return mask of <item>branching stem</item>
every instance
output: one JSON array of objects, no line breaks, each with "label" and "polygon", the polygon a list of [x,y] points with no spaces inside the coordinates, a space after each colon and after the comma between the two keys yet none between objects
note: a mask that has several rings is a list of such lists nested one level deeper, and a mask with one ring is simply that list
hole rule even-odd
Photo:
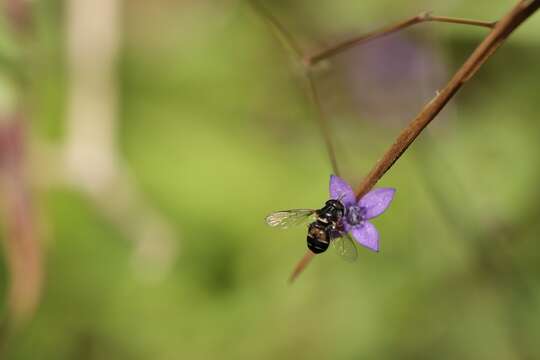
[{"label": "branching stem", "polygon": [[[322,112],[320,101],[313,79],[312,67],[320,61],[327,59],[355,46],[383,37],[420,23],[427,22],[441,22],[485,27],[492,29],[442,90],[438,91],[436,95],[421,111],[398,136],[394,142],[359,185],[356,191],[356,197],[360,198],[371,190],[374,186],[408,148],[426,127],[453,97],[465,82],[469,80],[489,57],[500,47],[511,33],[540,7],[540,0],[520,0],[499,22],[490,22],[439,16],[433,16],[430,12],[425,12],[411,18],[335,45],[306,57],[291,35],[275,18],[254,0],[249,1],[260,15],[269,22],[285,42],[303,62],[307,69],[306,74],[312,96],[320,115],[320,122],[329,156],[335,173],[338,174],[338,167],[332,140],[327,121]],[[314,254],[308,251],[296,266],[290,279],[292,281],[298,276],[313,258]]]},{"label": "branching stem", "polygon": [[423,130],[445,106],[461,87],[468,80],[477,72],[480,67],[503,43],[514,30],[540,7],[540,0],[520,0],[497,24],[473,52],[444,88],[432,99],[399,135],[395,141],[360,184],[355,192],[358,199],[368,192],[392,166],[407,149]]},{"label": "branching stem", "polygon": [[362,44],[384,37],[402,30],[411,26],[426,22],[440,22],[458,24],[477,26],[492,28],[495,26],[496,22],[490,22],[475,20],[438,16],[434,16],[429,12],[424,12],[413,17],[371,32],[345,41],[318,52],[305,58],[304,61],[308,66],[312,66],[324,60],[334,56],[355,46]]}]

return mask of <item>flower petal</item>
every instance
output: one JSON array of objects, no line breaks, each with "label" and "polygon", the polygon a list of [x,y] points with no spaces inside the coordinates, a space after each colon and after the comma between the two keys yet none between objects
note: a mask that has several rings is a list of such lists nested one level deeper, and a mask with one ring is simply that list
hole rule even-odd
[{"label": "flower petal", "polygon": [[329,191],[332,199],[336,199],[340,200],[346,206],[350,206],[356,202],[355,195],[352,189],[348,183],[339,177],[331,174],[330,181]]},{"label": "flower petal", "polygon": [[361,198],[359,202],[359,206],[366,208],[366,219],[370,219],[380,215],[387,209],[391,202],[397,189],[391,188],[379,188],[371,191]]},{"label": "flower petal", "polygon": [[352,228],[350,232],[352,236],[359,244],[372,250],[378,252],[379,250],[379,235],[374,225],[367,221],[362,224],[363,225],[357,226]]}]

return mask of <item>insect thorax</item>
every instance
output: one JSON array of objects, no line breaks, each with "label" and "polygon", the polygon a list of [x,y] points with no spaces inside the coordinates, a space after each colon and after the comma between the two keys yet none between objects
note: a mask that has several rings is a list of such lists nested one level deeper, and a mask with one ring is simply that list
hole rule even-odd
[{"label": "insect thorax", "polygon": [[334,228],[338,222],[340,222],[345,212],[345,208],[343,204],[339,200],[331,199],[326,202],[324,207],[317,211],[317,220],[326,224],[334,224]]}]

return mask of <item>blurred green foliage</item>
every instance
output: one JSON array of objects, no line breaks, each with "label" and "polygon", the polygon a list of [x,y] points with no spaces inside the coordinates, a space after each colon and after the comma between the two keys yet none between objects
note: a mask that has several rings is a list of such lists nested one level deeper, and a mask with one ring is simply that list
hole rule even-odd
[{"label": "blurred green foliage", "polygon": [[[359,261],[351,266],[330,253],[318,257],[292,287],[286,284],[290,271],[305,250],[305,228],[282,231],[267,228],[262,221],[268,212],[285,208],[316,207],[326,201],[328,177],[331,171],[312,107],[294,63],[264,23],[242,2],[124,2],[123,40],[118,67],[122,153],[151,204],[159,209],[178,233],[179,254],[171,271],[158,281],[149,283],[133,266],[133,246],[85,195],[62,184],[36,193],[35,199],[48,232],[44,240],[46,281],[42,302],[34,319],[6,343],[4,359],[422,359],[511,359],[540,357],[537,339],[540,329],[540,271],[537,216],[540,212],[538,157],[539,146],[538,98],[540,17],[532,17],[463,90],[434,130],[422,136],[381,182],[399,189],[391,209],[375,222],[381,233],[381,252],[377,255],[360,248]],[[436,6],[436,14],[496,20],[510,3],[497,0],[481,7],[464,1],[443,3],[335,0],[266,3],[309,49],[342,34],[357,34]],[[36,6],[36,42],[32,43],[29,94],[32,140],[62,144],[67,93],[62,1],[45,1]],[[358,182],[400,130],[329,101],[324,104],[330,116],[346,178]],[[480,40],[486,30],[428,23],[405,34],[436,46],[451,74]],[[337,98],[348,96],[346,87],[327,79],[338,69],[329,68],[320,75],[321,87],[332,85]],[[7,274],[2,265],[1,298],[5,297]]]}]

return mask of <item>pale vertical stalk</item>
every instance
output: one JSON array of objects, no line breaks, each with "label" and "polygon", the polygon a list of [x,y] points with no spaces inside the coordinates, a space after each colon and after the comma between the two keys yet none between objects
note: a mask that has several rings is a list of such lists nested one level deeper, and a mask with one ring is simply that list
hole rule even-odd
[{"label": "pale vertical stalk", "polygon": [[115,77],[115,69],[119,40],[119,18],[120,0],[68,0],[67,6],[66,32],[68,36],[67,53],[69,80],[66,153],[67,169],[74,180],[92,192],[99,192],[115,177],[119,160],[116,148],[118,100]]},{"label": "pale vertical stalk", "polygon": [[157,210],[149,206],[137,186],[120,154],[118,146],[118,91],[116,68],[121,37],[121,0],[68,0],[67,5],[67,32],[68,36],[67,57],[69,73],[69,90],[66,146],[64,155],[68,180],[75,186],[86,192],[112,222],[131,240],[135,242],[135,266],[142,274],[153,279],[161,277],[170,267],[176,253],[176,244],[173,234],[173,230]]}]

